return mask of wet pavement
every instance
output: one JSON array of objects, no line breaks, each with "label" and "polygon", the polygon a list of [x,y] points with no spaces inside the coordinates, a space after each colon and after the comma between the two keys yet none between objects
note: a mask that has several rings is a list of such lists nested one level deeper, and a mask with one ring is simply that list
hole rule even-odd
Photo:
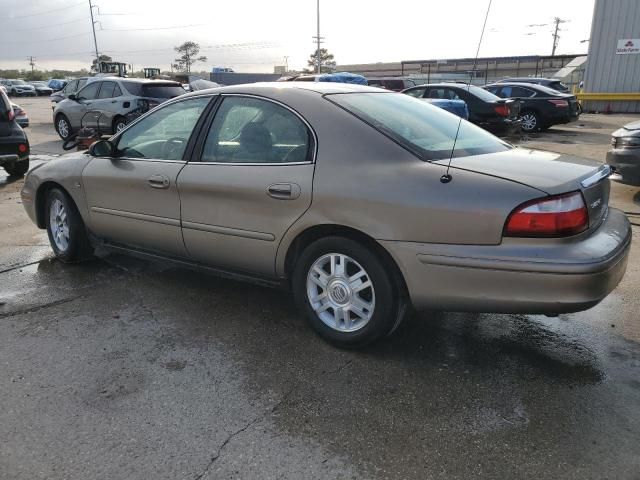
[{"label": "wet pavement", "polygon": [[[340,351],[324,343],[304,324],[287,291],[238,282],[166,265],[106,252],[86,263],[67,265],[52,259],[45,234],[29,224],[19,202],[20,179],[0,178],[0,404],[0,479],[78,478],[187,479],[240,478],[321,478],[424,479],[513,478],[640,479],[640,269],[640,228],[636,227],[627,276],[610,297],[590,311],[557,317],[422,312],[411,316],[393,336],[361,352]],[[612,202],[631,213],[640,211],[640,191],[614,184]]]}]

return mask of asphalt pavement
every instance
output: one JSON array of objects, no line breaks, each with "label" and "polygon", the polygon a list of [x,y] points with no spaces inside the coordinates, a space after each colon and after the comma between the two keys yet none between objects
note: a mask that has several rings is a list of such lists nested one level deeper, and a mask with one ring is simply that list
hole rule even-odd
[{"label": "asphalt pavement", "polygon": [[[636,226],[626,278],[606,300],[589,311],[552,318],[541,316],[419,312],[411,315],[393,336],[360,352],[340,351],[326,344],[307,328],[287,291],[215,277],[160,263],[100,251],[93,261],[69,265],[53,260],[45,233],[31,224],[21,208],[19,190],[23,180],[0,175],[0,458],[0,479],[308,479],[467,479],[471,478],[592,479],[640,479],[640,226]],[[630,117],[583,115],[581,122],[520,140],[535,148],[560,149],[600,159],[610,132]],[[31,116],[30,139],[35,162],[53,161],[61,151],[46,99],[26,99],[19,102]],[[613,184],[611,204],[628,212],[634,224],[640,223],[640,189]]]}]

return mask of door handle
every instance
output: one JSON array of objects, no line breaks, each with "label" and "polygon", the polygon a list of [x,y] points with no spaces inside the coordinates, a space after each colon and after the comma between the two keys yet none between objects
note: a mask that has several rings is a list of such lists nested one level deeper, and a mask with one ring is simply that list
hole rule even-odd
[{"label": "door handle", "polygon": [[151,176],[147,180],[148,185],[153,188],[166,189],[170,187],[170,182],[169,178],[163,175],[156,174]]},{"label": "door handle", "polygon": [[269,196],[276,199],[289,200],[297,199],[300,196],[301,190],[299,185],[290,183],[276,183],[278,184],[273,184],[268,187],[267,192]]}]

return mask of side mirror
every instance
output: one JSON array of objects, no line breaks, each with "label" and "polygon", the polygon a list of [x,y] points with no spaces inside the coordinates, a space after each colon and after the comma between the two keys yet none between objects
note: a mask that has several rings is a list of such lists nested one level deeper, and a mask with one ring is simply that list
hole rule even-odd
[{"label": "side mirror", "polygon": [[112,157],[114,152],[114,145],[108,140],[100,140],[95,142],[89,147],[88,152],[91,156],[96,157]]},{"label": "side mirror", "polygon": [[69,94],[67,98],[74,101],[77,101],[77,97],[76,94]]}]

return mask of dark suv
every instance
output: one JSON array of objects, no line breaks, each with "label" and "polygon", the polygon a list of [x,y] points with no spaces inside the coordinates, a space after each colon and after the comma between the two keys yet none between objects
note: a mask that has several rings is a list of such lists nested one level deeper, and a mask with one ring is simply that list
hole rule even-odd
[{"label": "dark suv", "polygon": [[524,83],[541,85],[563,93],[569,93],[570,89],[558,79],[554,79],[534,77],[517,77],[513,78],[509,78],[500,80],[494,83]]},{"label": "dark suv", "polygon": [[414,81],[409,79],[393,77],[387,78],[368,78],[367,82],[369,86],[382,88],[393,91],[399,92],[405,89],[410,88],[416,85]]},{"label": "dark suv", "polygon": [[22,175],[27,172],[29,165],[29,144],[26,136],[23,130],[17,123],[11,103],[4,91],[0,90],[0,163],[9,175]]},{"label": "dark suv", "polygon": [[526,132],[532,132],[545,129],[558,124],[565,124],[578,119],[579,115],[579,108],[577,100],[574,95],[559,92],[541,85],[521,83],[497,83],[483,87],[488,91],[502,98],[513,99],[520,101],[520,117],[522,124],[522,130]]}]

